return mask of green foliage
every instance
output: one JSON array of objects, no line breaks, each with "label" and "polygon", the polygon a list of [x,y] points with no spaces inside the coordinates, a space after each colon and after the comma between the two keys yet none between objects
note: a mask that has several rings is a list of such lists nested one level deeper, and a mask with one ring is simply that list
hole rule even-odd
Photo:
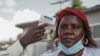
[{"label": "green foliage", "polygon": [[82,6],[82,4],[81,0],[72,0],[72,7],[71,8],[78,10],[82,10],[86,8],[85,6]]},{"label": "green foliage", "polygon": [[[71,9],[70,8],[78,10],[82,10],[86,9],[86,7],[82,5],[82,1],[80,0],[70,0],[72,1],[71,6],[72,7],[65,7],[67,8]],[[58,15],[61,10],[57,12],[54,16],[55,17]]]}]

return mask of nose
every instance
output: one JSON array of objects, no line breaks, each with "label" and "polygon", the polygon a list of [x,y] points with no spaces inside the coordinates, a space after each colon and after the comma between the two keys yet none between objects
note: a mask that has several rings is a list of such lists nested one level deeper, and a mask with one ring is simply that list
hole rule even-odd
[{"label": "nose", "polygon": [[72,31],[71,27],[69,27],[64,30],[64,34],[69,35],[73,34],[73,29]]}]

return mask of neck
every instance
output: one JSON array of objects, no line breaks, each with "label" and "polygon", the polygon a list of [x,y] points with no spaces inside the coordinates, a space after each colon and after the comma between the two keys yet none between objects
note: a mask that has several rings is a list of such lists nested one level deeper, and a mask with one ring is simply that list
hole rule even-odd
[{"label": "neck", "polygon": [[78,52],[79,53],[74,54],[74,56],[82,56],[83,52],[84,49],[83,49]]}]

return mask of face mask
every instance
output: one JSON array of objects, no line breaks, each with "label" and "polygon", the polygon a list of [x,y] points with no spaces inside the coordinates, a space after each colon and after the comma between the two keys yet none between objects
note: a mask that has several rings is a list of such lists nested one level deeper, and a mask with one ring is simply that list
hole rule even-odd
[{"label": "face mask", "polygon": [[84,48],[83,43],[82,45],[82,40],[79,41],[73,46],[69,48],[65,47],[62,43],[58,43],[58,49],[64,52],[65,54],[70,55],[74,54],[78,52]]}]

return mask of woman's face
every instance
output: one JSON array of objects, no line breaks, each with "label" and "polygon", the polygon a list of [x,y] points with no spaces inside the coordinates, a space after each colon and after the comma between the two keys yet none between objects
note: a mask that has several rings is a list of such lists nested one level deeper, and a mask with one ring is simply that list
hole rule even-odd
[{"label": "woman's face", "polygon": [[82,22],[79,18],[78,20],[78,17],[73,15],[64,15],[66,16],[62,17],[62,19],[59,25],[58,34],[58,36],[62,44],[63,44],[67,47],[69,48],[70,47],[77,43],[81,38],[82,40],[83,33],[84,35],[84,30]]}]

